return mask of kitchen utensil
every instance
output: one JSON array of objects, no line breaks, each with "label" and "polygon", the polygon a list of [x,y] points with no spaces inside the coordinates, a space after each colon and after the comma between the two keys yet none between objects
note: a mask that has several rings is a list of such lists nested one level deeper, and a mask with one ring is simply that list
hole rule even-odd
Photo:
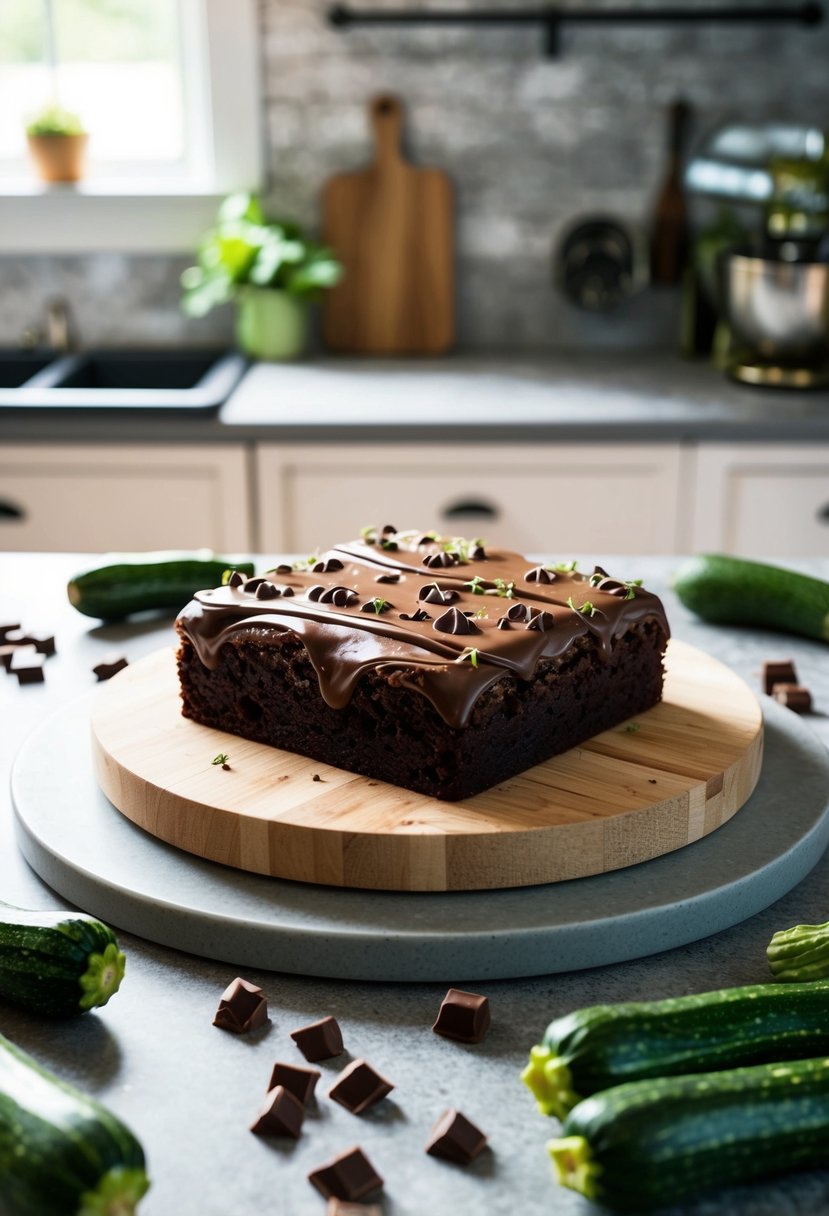
[{"label": "kitchen utensil", "polygon": [[344,264],[343,282],[327,293],[323,315],[323,337],[328,348],[340,352],[386,354],[438,354],[451,347],[454,337],[454,255],[452,186],[447,176],[439,169],[415,167],[402,157],[400,147],[404,107],[397,97],[386,95],[374,98],[369,107],[375,150],[374,161],[366,168],[332,177],[323,191],[324,238]]},{"label": "kitchen utensil", "polygon": [[691,110],[686,102],[677,100],[668,108],[668,168],[657,198],[652,221],[650,256],[651,283],[655,285],[671,285],[679,282],[685,265],[688,243],[688,217],[682,179],[682,159]]},{"label": "kitchen utensil", "polygon": [[725,316],[740,350],[732,369],[737,378],[754,383],[767,383],[793,387],[810,386],[823,378],[829,355],[829,263],[792,261],[733,251],[722,258],[722,298]]},{"label": "kitchen utensil", "polygon": [[[754,693],[729,669],[685,644],[672,642],[668,651],[665,699],[637,719],[638,730],[616,727],[502,785],[459,803],[446,803],[209,728],[182,718],[173,651],[163,650],[123,669],[102,691],[92,717],[93,750],[100,788],[125,816],[154,835],[189,852],[245,870],[324,885],[392,890],[469,890],[524,886],[576,878],[631,865],[683,846],[718,828],[746,802],[758,779],[762,752],[762,715]],[[229,773],[209,763],[219,751],[229,754]]]}]

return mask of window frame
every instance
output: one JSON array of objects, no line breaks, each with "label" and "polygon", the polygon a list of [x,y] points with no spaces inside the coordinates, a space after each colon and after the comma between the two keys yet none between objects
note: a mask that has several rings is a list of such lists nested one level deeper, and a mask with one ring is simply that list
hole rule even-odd
[{"label": "window frame", "polygon": [[197,45],[186,49],[186,73],[205,72],[209,88],[192,92],[210,97],[210,109],[205,125],[207,147],[196,150],[203,169],[194,183],[154,178],[142,186],[141,179],[49,185],[35,181],[0,186],[0,254],[70,254],[88,252],[172,253],[190,251],[213,220],[220,199],[232,190],[261,188],[264,156],[257,0],[180,0],[190,11],[188,25],[200,31]]}]

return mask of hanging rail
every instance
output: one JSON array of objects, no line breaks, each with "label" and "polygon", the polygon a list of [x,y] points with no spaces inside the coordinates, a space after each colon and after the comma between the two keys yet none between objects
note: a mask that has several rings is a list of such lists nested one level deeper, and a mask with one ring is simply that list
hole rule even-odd
[{"label": "hanging rail", "polygon": [[784,23],[814,26],[823,22],[824,12],[821,4],[808,0],[797,6],[743,6],[733,5],[710,9],[680,8],[631,9],[627,8],[588,10],[546,6],[499,11],[476,9],[405,9],[393,11],[354,8],[339,3],[330,8],[328,18],[331,25],[343,29],[358,25],[428,25],[439,26],[462,25],[497,26],[516,25],[536,25],[546,30],[546,52],[552,57],[559,53],[560,29],[563,24],[595,25],[609,23],[644,25],[690,23],[752,23],[757,24]]}]

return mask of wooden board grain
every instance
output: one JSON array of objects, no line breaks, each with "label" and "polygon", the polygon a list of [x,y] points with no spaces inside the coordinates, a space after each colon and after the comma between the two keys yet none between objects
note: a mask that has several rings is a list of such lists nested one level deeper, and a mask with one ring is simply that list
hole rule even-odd
[{"label": "wooden board grain", "polygon": [[[748,800],[760,774],[763,738],[761,709],[751,690],[727,666],[675,640],[669,646],[665,698],[651,711],[468,801],[446,803],[195,724],[181,716],[173,651],[161,651],[121,671],[103,690],[91,717],[96,776],[105,795],[127,818],[159,838],[198,856],[256,873],[336,886],[407,891],[478,890],[550,883],[618,869],[691,844],[726,822]],[[229,755],[229,771],[210,762],[219,752]]]},{"label": "wooden board grain", "polygon": [[338,352],[372,354],[436,354],[446,351],[454,341],[454,256],[452,187],[447,175],[438,169],[413,166],[403,158],[400,148],[403,120],[403,104],[394,96],[375,97],[369,108],[375,147],[374,161],[365,168],[330,178],[323,192],[323,236],[343,263],[345,276],[337,287],[326,293],[323,311],[323,335],[327,347]]}]

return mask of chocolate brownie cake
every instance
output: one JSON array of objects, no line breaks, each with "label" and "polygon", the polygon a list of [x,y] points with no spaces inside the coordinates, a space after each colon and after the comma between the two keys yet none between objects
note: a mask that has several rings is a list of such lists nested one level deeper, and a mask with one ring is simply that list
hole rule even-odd
[{"label": "chocolate brownie cake", "polygon": [[613,579],[601,568],[581,574],[572,563],[535,565],[519,555],[462,539],[386,528],[365,530],[361,539],[249,579],[234,573],[224,587],[199,592],[178,618],[178,664],[184,715],[197,722],[448,801],[472,796],[653,706],[661,698],[664,653],[669,631],[661,601],[635,583]]}]

